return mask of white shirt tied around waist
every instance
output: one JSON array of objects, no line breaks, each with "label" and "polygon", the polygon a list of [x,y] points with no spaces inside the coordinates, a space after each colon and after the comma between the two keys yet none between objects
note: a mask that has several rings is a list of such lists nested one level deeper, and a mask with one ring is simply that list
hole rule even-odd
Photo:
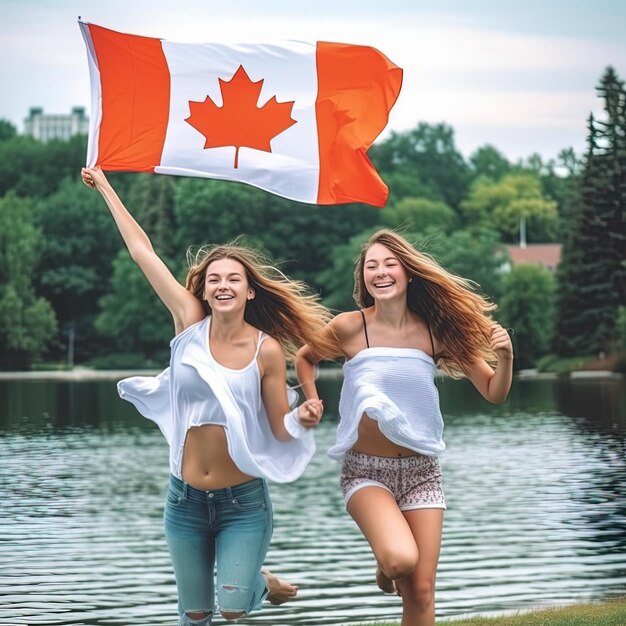
[{"label": "white shirt tied around waist", "polygon": [[[244,473],[276,482],[290,482],[300,477],[315,451],[315,443],[312,431],[308,430],[303,437],[282,442],[273,435],[261,397],[261,384],[257,358],[264,335],[260,335],[255,356],[247,366],[238,370],[227,368],[217,363],[210,352],[209,339],[210,316],[181,332],[170,342],[171,352],[170,366],[156,377],[131,377],[118,382],[118,395],[134,404],[141,414],[158,424],[170,447],[170,472],[181,480],[183,450],[187,431],[191,428],[207,424],[223,425],[226,433],[229,454],[238,468]],[[288,387],[289,400],[293,405],[297,400],[297,393]]]},{"label": "white shirt tied around waist", "polygon": [[446,448],[443,439],[443,420],[439,404],[439,394],[434,382],[436,367],[433,358],[419,349],[405,348],[374,347],[364,349],[343,364],[344,377],[339,406],[340,421],[337,431],[336,443],[327,453],[332,459],[341,460],[357,441],[359,423],[364,413],[377,422],[382,433],[391,441],[421,454],[437,456]]}]

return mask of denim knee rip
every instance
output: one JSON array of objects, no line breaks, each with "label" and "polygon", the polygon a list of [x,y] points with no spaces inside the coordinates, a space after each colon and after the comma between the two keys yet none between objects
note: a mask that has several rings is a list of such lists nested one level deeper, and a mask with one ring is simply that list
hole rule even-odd
[{"label": "denim knee rip", "polygon": [[[210,626],[212,621],[213,615],[213,611],[209,610],[189,610],[191,611],[184,612],[180,618],[179,626]],[[207,615],[199,619],[196,619],[189,617],[188,613],[204,613]]]},{"label": "denim knee rip", "polygon": [[241,617],[247,615],[249,606],[251,602],[251,591],[248,587],[230,584],[223,584],[218,592],[218,602],[221,613],[242,613]]}]

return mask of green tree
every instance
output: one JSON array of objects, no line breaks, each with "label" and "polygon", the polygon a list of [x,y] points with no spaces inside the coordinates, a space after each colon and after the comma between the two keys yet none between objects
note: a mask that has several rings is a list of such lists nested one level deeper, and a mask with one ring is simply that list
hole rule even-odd
[{"label": "green tree", "polygon": [[176,229],[175,210],[175,188],[174,177],[165,175],[139,174],[133,179],[126,204],[135,218],[150,235],[151,242],[159,255],[172,259],[177,252],[175,236]]},{"label": "green tree", "polygon": [[6,119],[0,119],[0,142],[6,141],[14,138],[17,134],[17,130],[15,126]]},{"label": "green tree", "polygon": [[431,125],[421,122],[415,129],[400,133],[392,132],[388,139],[372,147],[368,153],[379,172],[402,172],[417,177],[422,183],[436,191],[438,197],[456,210],[465,194],[470,178],[469,168],[454,143],[454,132],[452,128],[444,124]]},{"label": "green tree", "polygon": [[506,241],[515,242],[519,236],[521,220],[526,220],[528,239],[532,241],[554,241],[558,219],[556,203],[543,195],[540,180],[536,174],[524,173],[507,174],[497,182],[484,178],[479,178],[473,183],[468,196],[462,203],[462,208],[468,224],[490,225],[499,231]]},{"label": "green tree", "polygon": [[458,230],[446,237],[438,234],[422,236],[422,241],[418,248],[430,254],[448,270],[464,278],[474,281],[479,287],[480,291],[495,301],[499,299],[501,292],[501,267],[507,259],[506,251],[501,244],[497,232],[487,228],[472,228],[474,229]]},{"label": "green tree", "polygon": [[545,172],[541,176],[542,187],[544,194],[556,201],[558,206],[559,221],[557,231],[557,240],[562,241],[567,235],[572,218],[579,211],[580,201],[580,178],[582,170],[582,161],[571,147],[560,151],[555,161],[550,161]]},{"label": "green tree", "polygon": [[384,223],[391,228],[404,228],[414,232],[424,232],[430,229],[434,229],[443,232],[452,232],[458,225],[458,219],[454,210],[444,203],[440,201],[423,198],[406,197],[395,204],[384,209],[382,215]]},{"label": "green tree", "polygon": [[0,196],[12,189],[19,195],[25,197],[44,198],[57,191],[61,182],[67,177],[76,178],[79,174],[81,166],[84,165],[86,149],[86,136],[75,136],[66,141],[55,140],[45,144],[41,143],[30,137],[19,135],[5,141],[0,141]]},{"label": "green tree", "polygon": [[126,250],[121,250],[114,259],[110,291],[99,300],[101,310],[95,322],[96,328],[108,339],[111,348],[120,352],[129,352],[144,355],[147,360],[151,359],[161,362],[167,361],[167,344],[174,334],[171,317],[165,307],[158,298],[143,274]]},{"label": "green tree", "polygon": [[32,283],[40,252],[41,236],[33,221],[31,202],[10,193],[0,199],[0,364],[3,368],[20,369],[28,368],[33,361],[39,359],[56,333],[56,320],[51,305],[44,299],[36,296]]},{"label": "green tree", "polygon": [[471,172],[474,178],[487,178],[495,182],[499,180],[505,175],[511,172],[512,166],[505,156],[494,147],[490,145],[485,145],[477,149],[470,155],[469,164]]},{"label": "green tree", "polygon": [[614,351],[618,340],[617,321],[620,307],[626,302],[626,219],[624,215],[626,204],[626,89],[610,66],[605,72],[597,89],[604,102],[604,120],[598,120],[590,115],[588,127],[588,147],[581,182],[581,201],[578,213],[572,216],[571,228],[565,240],[562,260],[558,270],[557,319],[554,340],[554,350],[560,355],[567,356]]},{"label": "green tree", "polygon": [[326,286],[316,280],[321,267],[328,265],[334,246],[347,241],[356,233],[371,225],[380,223],[380,209],[358,204],[338,206],[317,206],[295,205],[286,201],[278,203],[269,197],[270,206],[268,213],[268,225],[262,235],[262,241],[265,249],[270,253],[271,257],[281,264],[281,269],[290,276],[304,281],[316,292],[324,292]]},{"label": "green tree", "polygon": [[183,179],[176,188],[176,219],[178,226],[179,248],[207,243],[224,243],[242,235],[241,243],[262,248],[291,277],[305,280],[314,290],[321,287],[316,278],[320,269],[320,262],[325,263],[335,245],[345,241],[356,232],[370,225],[379,223],[380,211],[372,207],[356,204],[337,206],[313,206],[296,203],[248,186],[220,181],[210,181],[198,179]]},{"label": "green tree", "polygon": [[534,153],[519,162],[517,166],[518,171],[534,174],[538,177],[547,172],[549,168],[549,162],[545,162],[541,155],[538,153]]},{"label": "green tree", "polygon": [[108,291],[111,271],[111,263],[120,246],[120,240],[108,210],[98,194],[86,188],[80,180],[64,179],[58,191],[37,204],[37,222],[44,235],[41,247],[41,262],[36,281],[37,291],[51,303],[59,320],[61,344],[67,343],[70,327],[75,333],[75,355],[78,362],[101,352],[107,347],[99,336],[93,325],[98,309],[98,299]]},{"label": "green tree", "polygon": [[45,146],[30,137],[22,136],[17,136],[0,142],[0,197],[12,189],[21,196],[41,197],[40,186],[35,172],[44,165],[45,157]]},{"label": "green tree", "polygon": [[500,320],[503,325],[514,330],[513,340],[515,349],[515,366],[520,369],[534,366],[537,359],[548,352],[554,323],[554,309],[555,279],[549,271],[537,264],[522,264],[514,266],[510,272],[504,275],[502,283],[503,293],[500,302]]},{"label": "green tree", "polygon": [[178,225],[177,238],[177,249],[184,250],[191,246],[203,245],[209,243],[226,243],[241,235],[263,232],[269,225],[265,221],[264,192],[246,185],[216,180],[209,180],[197,178],[183,178],[178,181],[175,190],[175,218]]},{"label": "green tree", "polygon": [[434,183],[422,180],[415,172],[410,169],[399,169],[385,172],[382,172],[382,176],[389,189],[389,195],[386,207],[382,210],[384,214],[389,206],[393,206],[406,197],[416,197],[423,198],[435,201],[442,201],[441,195],[436,187]]}]

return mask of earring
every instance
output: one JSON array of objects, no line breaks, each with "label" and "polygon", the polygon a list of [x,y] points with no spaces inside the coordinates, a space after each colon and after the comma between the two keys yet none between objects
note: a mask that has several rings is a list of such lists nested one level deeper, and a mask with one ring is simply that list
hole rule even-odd
[{"label": "earring", "polygon": [[410,284],[413,280],[413,277],[410,277],[408,281]]}]

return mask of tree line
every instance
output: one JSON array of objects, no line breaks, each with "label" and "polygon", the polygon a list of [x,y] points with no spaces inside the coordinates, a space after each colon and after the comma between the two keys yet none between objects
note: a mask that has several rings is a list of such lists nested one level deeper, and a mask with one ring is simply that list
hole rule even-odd
[{"label": "tree line", "polygon": [[[315,206],[296,203],[245,185],[223,181],[142,174],[113,174],[109,177],[127,206],[149,235],[158,253],[182,281],[186,273],[186,254],[207,243],[238,241],[264,250],[289,276],[306,281],[330,307],[338,311],[352,309],[353,265],[363,241],[380,226],[397,229],[450,270],[475,281],[478,288],[499,304],[498,321],[513,329],[518,367],[531,367],[548,352],[563,356],[593,355],[624,350],[625,307],[626,97],[623,81],[608,67],[597,90],[605,106],[602,118],[588,120],[588,150],[581,158],[568,147],[548,162],[535,154],[513,164],[491,144],[480,147],[466,159],[455,146],[453,129],[449,125],[420,123],[407,132],[396,132],[370,149],[369,156],[391,190],[387,207],[382,210],[363,205]],[[85,136],[42,144],[18,134],[11,124],[0,119],[0,368],[18,370],[38,364],[71,362],[98,367],[162,366],[169,358],[164,348],[173,331],[169,316],[127,254],[102,199],[82,185],[79,174],[87,148]],[[505,245],[518,243],[521,221],[525,221],[528,243],[563,242],[562,261],[556,276],[538,265],[510,265]]]}]

